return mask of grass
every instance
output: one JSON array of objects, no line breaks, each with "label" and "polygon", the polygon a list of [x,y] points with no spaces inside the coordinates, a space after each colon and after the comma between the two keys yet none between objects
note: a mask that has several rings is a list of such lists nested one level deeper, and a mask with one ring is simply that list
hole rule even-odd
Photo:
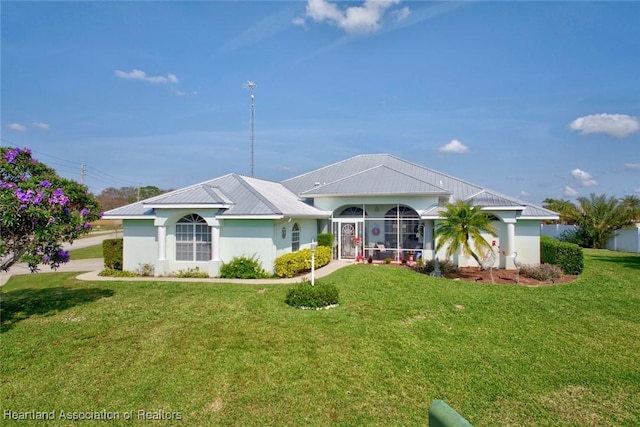
[{"label": "grass", "polygon": [[102,243],[97,245],[76,249],[70,250],[70,256],[72,260],[92,259],[97,258],[103,258],[103,247]]},{"label": "grass", "polygon": [[[131,410],[136,425],[139,410],[180,413],[181,421],[158,421],[154,424],[263,426],[268,425],[426,425],[428,405],[435,399],[443,399],[477,426],[640,426],[640,283],[637,278],[640,255],[587,250],[585,273],[574,283],[534,288],[481,284],[431,278],[405,269],[371,265],[352,265],[322,279],[339,287],[341,305],[328,311],[297,311],[283,303],[290,285],[239,285],[167,282],[79,282],[72,273],[55,273],[13,277],[2,289],[1,411],[96,411],[109,411],[123,416]],[[131,425],[129,421],[115,420],[108,425]],[[26,424],[4,418],[3,425]],[[102,420],[82,425],[105,425]]]}]

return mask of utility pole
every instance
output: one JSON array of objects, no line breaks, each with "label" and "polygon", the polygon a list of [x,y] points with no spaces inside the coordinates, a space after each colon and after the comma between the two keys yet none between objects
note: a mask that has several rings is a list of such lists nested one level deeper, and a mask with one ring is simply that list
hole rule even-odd
[{"label": "utility pole", "polygon": [[248,81],[244,86],[250,90],[251,103],[250,112],[250,133],[251,155],[251,177],[255,176],[254,175],[254,131],[255,115],[254,100],[254,96],[253,91],[257,85],[252,81]]}]

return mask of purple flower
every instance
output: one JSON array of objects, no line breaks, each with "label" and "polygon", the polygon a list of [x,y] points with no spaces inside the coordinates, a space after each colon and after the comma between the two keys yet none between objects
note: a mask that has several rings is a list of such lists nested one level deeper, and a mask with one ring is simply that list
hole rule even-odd
[{"label": "purple flower", "polygon": [[47,180],[44,180],[40,182],[40,184],[42,187],[49,188],[51,187],[51,183]]},{"label": "purple flower", "polygon": [[50,224],[56,221],[57,220],[53,217],[50,217],[48,220],[48,224]]},{"label": "purple flower", "polygon": [[60,260],[60,262],[68,262],[70,258],[69,256],[69,252],[62,249],[60,249],[57,254]]},{"label": "purple flower", "polygon": [[28,207],[24,204],[22,204],[19,206],[19,210],[21,211],[26,209]]},{"label": "purple flower", "polygon": [[50,259],[49,255],[44,255],[43,257],[43,261],[46,263],[47,263],[51,260]]},{"label": "purple flower", "polygon": [[49,199],[49,203],[52,204],[59,204],[60,206],[64,206],[69,200],[69,198],[65,195],[63,190],[61,188],[57,188],[59,189],[54,190],[50,198]]},{"label": "purple flower", "polygon": [[86,229],[91,228],[91,224],[88,222],[87,221],[84,225],[85,230]]},{"label": "purple flower", "polygon": [[87,208],[83,208],[81,212],[81,215],[84,216],[88,215],[89,214],[89,210]]},{"label": "purple flower", "polygon": [[20,149],[16,148],[15,149],[11,149],[7,150],[4,156],[5,159],[11,164],[13,163],[20,152]]}]

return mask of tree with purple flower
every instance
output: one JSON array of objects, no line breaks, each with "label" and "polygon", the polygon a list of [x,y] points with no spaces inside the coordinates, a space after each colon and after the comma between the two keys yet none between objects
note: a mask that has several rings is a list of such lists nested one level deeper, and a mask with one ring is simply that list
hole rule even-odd
[{"label": "tree with purple flower", "polygon": [[46,264],[55,269],[69,260],[69,253],[63,250],[61,245],[65,242],[72,242],[80,236],[89,232],[91,228],[90,222],[100,218],[98,203],[84,185],[58,176],[55,170],[31,157],[30,149],[10,148],[0,148],[0,270],[7,270],[18,261],[27,262],[32,272],[38,271],[38,264]]}]

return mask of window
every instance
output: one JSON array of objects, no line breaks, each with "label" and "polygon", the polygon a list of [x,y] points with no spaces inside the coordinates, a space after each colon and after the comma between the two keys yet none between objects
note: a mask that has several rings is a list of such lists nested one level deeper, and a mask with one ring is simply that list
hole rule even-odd
[{"label": "window", "polygon": [[207,261],[211,260],[212,253],[211,236],[211,230],[204,219],[198,215],[190,214],[180,219],[176,225],[176,260],[181,261]]},{"label": "window", "polygon": [[299,227],[297,223],[294,223],[292,230],[291,236],[292,242],[292,252],[295,252],[299,250],[300,246],[300,232]]},{"label": "window", "polygon": [[342,210],[339,215],[341,217],[349,217],[353,216],[357,217],[361,217],[364,215],[362,214],[367,215],[361,207],[357,207],[353,206],[352,207],[348,207]]}]

